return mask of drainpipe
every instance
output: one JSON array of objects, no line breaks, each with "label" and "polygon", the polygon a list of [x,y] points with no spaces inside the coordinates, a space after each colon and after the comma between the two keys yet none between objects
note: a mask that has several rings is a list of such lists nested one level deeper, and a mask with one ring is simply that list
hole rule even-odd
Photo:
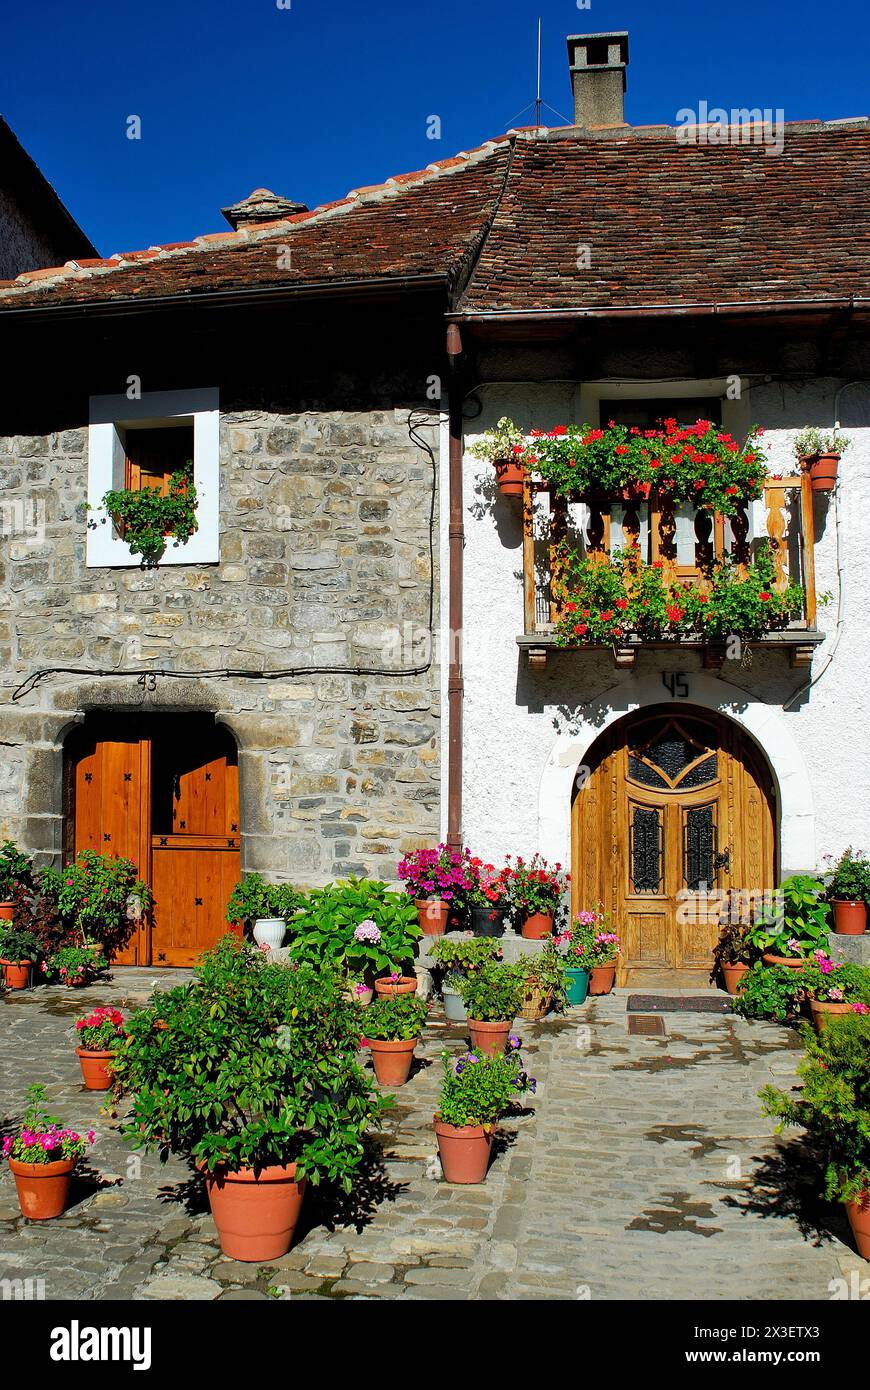
[{"label": "drainpipe", "polygon": [[449,408],[449,596],[448,617],[449,624],[448,713],[448,793],[447,844],[459,848],[462,842],[462,737],[463,693],[462,654],[464,529],[462,475],[462,393],[460,387],[460,366],[463,349],[459,325],[452,323],[448,326],[446,348],[450,373]]}]

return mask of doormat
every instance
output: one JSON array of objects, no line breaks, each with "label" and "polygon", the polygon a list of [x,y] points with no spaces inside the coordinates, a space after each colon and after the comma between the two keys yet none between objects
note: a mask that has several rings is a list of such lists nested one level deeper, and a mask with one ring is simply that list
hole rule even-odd
[{"label": "doormat", "polygon": [[628,1034],[635,1035],[657,1037],[666,1037],[666,1031],[664,1021],[660,1016],[648,1016],[628,1015]]},{"label": "doormat", "polygon": [[628,997],[626,1010],[630,1013],[648,1013],[665,1012],[730,1014],[734,1011],[731,1001],[728,997],[700,996],[676,996],[635,994]]}]

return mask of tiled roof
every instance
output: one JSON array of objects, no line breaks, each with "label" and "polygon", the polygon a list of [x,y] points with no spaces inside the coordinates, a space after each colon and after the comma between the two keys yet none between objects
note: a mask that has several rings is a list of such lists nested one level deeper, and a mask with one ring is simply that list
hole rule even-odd
[{"label": "tiled roof", "polygon": [[767,152],[761,144],[679,144],[675,129],[614,127],[593,131],[556,130],[536,138],[518,138],[509,181],[495,221],[459,307],[468,311],[585,309],[813,299],[870,295],[870,125],[863,119],[853,122],[786,124],[782,153]]},{"label": "tiled roof", "polygon": [[0,311],[31,307],[152,299],[245,289],[278,289],[400,277],[441,277],[451,285],[467,265],[495,208],[511,152],[508,136],[477,149],[392,179],[385,184],[352,191],[343,200],[284,219],[103,259],[86,259],[21,275],[14,281],[0,281]]},{"label": "tiled roof", "polygon": [[342,200],[283,220],[99,260],[74,262],[0,283],[0,312],[21,308],[154,300],[242,290],[279,290],[416,277],[439,278],[452,291],[458,313],[559,311],[604,312],[653,306],[714,306],[870,297],[870,124],[864,119],[787,124],[782,152],[774,153],[761,143],[681,144],[673,127],[616,127],[515,130],[481,147],[369,188],[355,190]]}]

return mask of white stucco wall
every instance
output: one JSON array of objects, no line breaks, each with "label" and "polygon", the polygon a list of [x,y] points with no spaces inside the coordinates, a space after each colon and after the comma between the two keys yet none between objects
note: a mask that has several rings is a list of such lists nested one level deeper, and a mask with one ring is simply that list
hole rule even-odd
[{"label": "white stucco wall", "polygon": [[[866,634],[870,610],[870,389],[863,386],[843,390],[837,408],[843,431],[854,441],[841,460],[837,498],[816,503],[816,592],[831,591],[832,602],[819,610],[818,626],[828,634],[809,671],[789,667],[787,653],[754,650],[751,669],[727,661],[721,673],[701,671],[699,658],[674,651],[641,653],[631,674],[616,669],[609,653],[562,652],[551,656],[543,673],[529,671],[515,641],[523,626],[521,515],[518,503],[498,496],[491,468],[465,454],[465,551],[463,836],[467,844],[486,857],[539,850],[567,862],[571,780],[595,733],[631,708],[672,699],[661,678],[662,671],[688,671],[691,701],[735,717],[768,753],[780,799],[783,872],[816,868],[824,854],[839,852],[846,844],[870,846],[870,738],[867,690],[870,659]],[[838,381],[816,381],[807,387],[775,383],[751,389],[744,398],[746,420],[764,426],[771,472],[794,472],[793,437],[805,425],[832,427]],[[484,412],[467,429],[466,446],[506,413],[527,429],[580,420],[586,394],[575,383],[553,384],[486,385],[479,393]]]}]

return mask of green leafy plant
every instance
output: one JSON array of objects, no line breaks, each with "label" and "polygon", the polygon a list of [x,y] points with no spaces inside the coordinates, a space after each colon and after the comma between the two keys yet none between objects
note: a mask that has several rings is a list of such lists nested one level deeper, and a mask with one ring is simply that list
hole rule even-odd
[{"label": "green leafy plant", "polygon": [[201,959],[197,968],[198,980],[161,993],[156,1004],[127,1018],[128,1037],[114,1063],[115,1075],[132,1100],[125,1136],[133,1146],[155,1151],[164,1162],[171,1152],[188,1156],[209,1171],[297,1163],[299,1176],[339,1183],[347,1193],[364,1157],[363,1135],[384,1107],[356,1059],[360,1043],[360,1010],[342,997],[343,979],[325,966],[268,964],[257,949],[228,935]]},{"label": "green leafy plant", "polygon": [[561,647],[589,643],[607,645],[631,635],[646,641],[696,634],[716,641],[734,634],[748,639],[785,626],[802,612],[803,598],[800,586],[792,582],[780,591],[769,544],[762,543],[750,563],[740,567],[729,555],[711,566],[705,584],[667,579],[661,560],[646,564],[635,545],[608,557],[586,557],[569,545],[563,546],[559,578],[553,589],[560,606],[555,638]]},{"label": "green leafy plant", "polygon": [[380,997],[366,1012],[363,1025],[366,1037],[376,1040],[393,1041],[414,1039],[418,1037],[428,1017],[428,1006],[425,1000],[411,994]]},{"label": "green leafy plant", "polygon": [[834,432],[828,433],[813,427],[808,427],[799,433],[794,442],[794,450],[798,459],[818,457],[823,454],[833,454],[840,456],[849,447],[851,440]]},{"label": "green leafy plant", "polygon": [[5,902],[12,901],[15,890],[19,887],[29,887],[32,880],[32,864],[30,858],[18,849],[13,841],[7,839],[0,847],[0,901]]},{"label": "green leafy plant", "polygon": [[97,955],[87,947],[61,947],[42,963],[42,970],[48,980],[56,980],[64,984],[70,984],[91,979],[107,968],[107,962],[103,954]]},{"label": "green leafy plant", "polygon": [[43,1085],[34,1082],[27,1091],[28,1102],[21,1127],[17,1134],[3,1138],[2,1157],[23,1163],[45,1165],[61,1161],[76,1161],[85,1156],[89,1147],[95,1142],[95,1131],[91,1128],[84,1137],[74,1130],[64,1127],[60,1119],[49,1114],[47,1108],[47,1094]]},{"label": "green leafy plant", "polygon": [[827,898],[830,903],[836,900],[870,902],[870,865],[862,851],[854,852],[851,846],[845,849],[833,867],[830,879],[827,884]]},{"label": "green leafy plant", "polygon": [[80,852],[73,863],[61,869],[44,868],[38,876],[41,893],[52,899],[68,933],[84,943],[98,943],[110,954],[124,947],[132,934],[139,918],[150,909],[153,899],[150,887],[138,878],[136,866],[130,859],[99,854],[87,848]]},{"label": "green leafy plant", "polygon": [[718,968],[724,965],[747,964],[751,961],[755,952],[747,938],[748,924],[728,919],[722,923],[718,940],[713,951],[714,962],[711,979],[715,976]]},{"label": "green leafy plant", "polygon": [[14,964],[37,961],[40,954],[40,945],[38,940],[32,932],[17,929],[10,924],[0,923],[0,958]]},{"label": "green leafy plant", "polygon": [[227,904],[226,919],[229,924],[241,923],[250,927],[257,919],[272,918],[282,918],[288,923],[298,913],[305,903],[305,895],[288,883],[276,884],[266,883],[259,873],[248,873],[234,887]]},{"label": "green leafy plant", "polygon": [[605,428],[593,428],[588,425],[560,425],[547,432],[531,430],[522,460],[527,469],[537,472],[562,495],[574,497],[590,492],[619,497],[625,490],[643,500],[654,492],[675,502],[690,502],[698,508],[733,516],[739,506],[762,495],[767,472],[760,442],[761,431],[753,428],[743,446],[714,423],[703,419],[684,426],[671,417],[657,429],[645,429],[611,423]]},{"label": "green leafy plant", "polygon": [[738,983],[733,1005],[735,1012],[744,1017],[773,1019],[780,1022],[785,1022],[797,1016],[805,997],[805,985],[801,977],[804,972],[785,966],[767,966],[758,962]]},{"label": "green leafy plant", "polygon": [[497,939],[489,937],[444,937],[436,940],[428,951],[437,964],[455,974],[481,969],[486,963],[494,960],[500,955],[501,947]]},{"label": "green leafy plant", "polygon": [[442,1053],[443,1076],[436,1118],[444,1123],[459,1127],[473,1125],[491,1128],[497,1119],[508,1112],[521,1096],[536,1089],[535,1080],[526,1074],[518,1047],[512,1046],[506,1053],[491,1057],[472,1051],[456,1057],[445,1049]]},{"label": "green leafy plant", "polygon": [[517,969],[524,986],[524,993],[530,986],[552,996],[551,1007],[558,1011],[565,1007],[568,978],[566,974],[567,957],[557,946],[555,940],[550,938],[539,953],[521,955],[516,962]]},{"label": "green leafy plant", "polygon": [[100,505],[112,519],[133,555],[141,554],[144,567],[156,565],[164,553],[169,539],[180,545],[186,543],[198,528],[196,514],[198,502],[194,481],[193,462],[189,461],[184,467],[171,474],[165,495],[155,488],[109,490],[103,497]]},{"label": "green leafy plant", "polygon": [[294,960],[331,965],[353,975],[368,969],[376,974],[398,971],[414,958],[416,943],[422,935],[415,906],[407,895],[393,892],[383,882],[349,878],[309,892],[293,926],[294,936],[289,949]]},{"label": "green leafy plant", "polygon": [[765,901],[747,935],[747,940],[757,951],[773,953],[785,957],[807,956],[827,943],[829,909],[824,901],[825,886],[814,877],[806,875],[794,875],[783,881],[778,891]]},{"label": "green leafy plant", "polygon": [[470,1018],[484,1022],[512,1021],[522,1006],[524,976],[516,964],[489,963],[482,966],[479,971],[458,976],[457,989],[463,1000]]},{"label": "green leafy plant", "polygon": [[848,962],[835,962],[823,950],[817,950],[798,973],[808,997],[820,1002],[851,1004],[856,1013],[868,1012],[870,1004],[870,969]]},{"label": "green leafy plant", "polygon": [[870,1190],[870,1017],[845,1016],[831,1019],[816,1038],[809,1029],[805,1029],[806,1054],[798,1069],[804,1087],[797,1097],[767,1085],[760,1093],[765,1114],[780,1120],[780,1130],[789,1124],[803,1127],[820,1153],[825,1166],[825,1195],[829,1200],[860,1201]]},{"label": "green leafy plant", "polygon": [[503,417],[498,421],[495,429],[487,432],[477,441],[470,446],[468,452],[474,457],[493,463],[504,460],[512,460],[525,452],[525,442],[523,434],[509,417]]}]

